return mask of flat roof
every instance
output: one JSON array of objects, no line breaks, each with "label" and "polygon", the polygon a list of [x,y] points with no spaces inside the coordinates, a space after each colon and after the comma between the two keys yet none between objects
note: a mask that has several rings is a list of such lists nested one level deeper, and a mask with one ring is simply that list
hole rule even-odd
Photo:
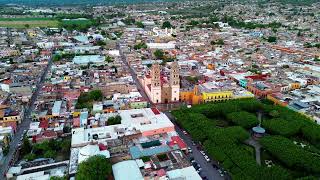
[{"label": "flat roof", "polygon": [[193,166],[190,166],[185,168],[179,169],[177,169],[170,171],[167,172],[167,177],[168,175],[169,179],[176,179],[193,180],[202,180],[202,179],[198,173],[196,171]]},{"label": "flat roof", "polygon": [[62,101],[55,101],[52,109],[52,115],[56,115],[59,116],[60,114],[61,107],[62,105]]},{"label": "flat roof", "polygon": [[81,64],[96,63],[103,63],[105,61],[105,57],[104,56],[96,55],[86,55],[82,56],[75,56],[73,59],[73,63],[77,64]]},{"label": "flat roof", "polygon": [[[128,135],[135,134],[139,132],[142,132],[155,130],[168,127],[174,127],[174,125],[166,115],[162,113],[154,113],[151,108],[145,108],[141,109],[121,110],[118,112],[121,118],[121,124],[86,129],[82,128],[76,128],[72,129],[72,145],[75,146],[79,144],[87,143],[92,139],[92,135],[97,134],[99,135],[99,139],[116,139],[122,135]],[[120,134],[116,131],[120,129],[125,129],[124,134]]]},{"label": "flat roof", "polygon": [[127,160],[129,161],[124,161],[117,163],[112,166],[113,173],[115,180],[130,180],[128,179],[137,180],[142,180],[144,179],[140,171],[140,169],[136,161],[134,160]]}]

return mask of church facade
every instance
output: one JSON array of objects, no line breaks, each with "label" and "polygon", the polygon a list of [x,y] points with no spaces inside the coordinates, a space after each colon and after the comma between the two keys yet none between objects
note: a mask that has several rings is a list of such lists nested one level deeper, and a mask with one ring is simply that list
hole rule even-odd
[{"label": "church facade", "polygon": [[179,70],[179,66],[177,62],[172,62],[170,70],[169,75],[164,75],[166,74],[161,71],[161,66],[158,64],[153,64],[151,68],[150,73],[146,75],[139,79],[144,88],[145,91],[151,101],[156,104],[161,103],[165,103],[178,102],[179,100],[180,83]]}]

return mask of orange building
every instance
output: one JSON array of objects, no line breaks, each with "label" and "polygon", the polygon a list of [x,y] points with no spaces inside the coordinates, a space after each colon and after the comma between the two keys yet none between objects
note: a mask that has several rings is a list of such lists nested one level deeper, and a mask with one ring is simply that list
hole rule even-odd
[{"label": "orange building", "polygon": [[180,93],[180,100],[184,102],[187,102],[193,105],[198,104],[200,104],[202,101],[202,95],[199,94],[198,85],[195,85],[195,86],[192,91],[188,91],[188,90],[185,91],[181,90]]},{"label": "orange building", "polygon": [[280,99],[282,98],[278,97],[281,95],[277,93],[272,93],[274,94],[269,94],[267,95],[267,99],[271,101],[276,105],[282,106],[284,107],[288,105],[288,103]]}]

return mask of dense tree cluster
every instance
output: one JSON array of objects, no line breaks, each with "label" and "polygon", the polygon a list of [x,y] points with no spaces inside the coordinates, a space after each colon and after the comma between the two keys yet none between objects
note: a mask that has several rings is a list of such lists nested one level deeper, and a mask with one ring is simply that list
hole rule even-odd
[{"label": "dense tree cluster", "polygon": [[108,118],[107,124],[110,125],[121,124],[121,116],[117,115],[118,116]]},{"label": "dense tree cluster", "polygon": [[86,108],[91,109],[93,104],[92,105],[93,101],[101,101],[103,99],[103,95],[101,91],[102,90],[93,90],[93,91],[81,93],[78,99],[76,106],[77,109],[81,109]]},{"label": "dense tree cluster", "polygon": [[251,128],[255,126],[259,123],[257,117],[254,115],[245,111],[242,111],[238,112],[234,112],[227,114],[227,119],[234,123],[234,124],[238,125],[247,129]]},{"label": "dense tree cluster", "polygon": [[147,49],[147,45],[143,42],[137,44],[135,44],[134,47],[135,50],[142,49]]},{"label": "dense tree cluster", "polygon": [[164,59],[165,57],[164,52],[161,50],[158,49],[154,52],[154,56],[158,59]]},{"label": "dense tree cluster", "polygon": [[[70,139],[65,139],[61,140],[55,139],[51,139],[53,140],[49,140],[31,145],[31,143],[26,141],[24,141],[23,146],[24,148],[22,152],[21,150],[21,154],[26,160],[31,161],[37,158],[51,158],[56,159],[58,154],[62,155],[64,159],[70,158],[69,157],[69,155],[71,143]],[[27,148],[24,147],[29,147]]]},{"label": "dense tree cluster", "polygon": [[288,137],[288,136],[292,136],[298,133],[301,127],[301,124],[294,122],[287,122],[289,121],[282,119],[277,118],[273,119],[267,120],[263,122],[263,127],[267,129],[266,130],[272,134],[280,135]]},{"label": "dense tree cluster", "polygon": [[[244,99],[240,100],[232,100],[224,102],[202,104],[194,106],[191,108],[184,108],[171,112],[176,118],[178,125],[182,127],[191,135],[193,139],[200,142],[211,157],[220,162],[223,166],[231,175],[233,179],[290,179],[297,178],[308,179],[313,179],[313,175],[319,174],[318,164],[314,165],[310,163],[316,160],[319,161],[319,151],[320,133],[319,126],[303,115],[295,112],[285,107],[275,106],[267,101],[263,102],[252,99]],[[258,124],[257,113],[263,114],[262,127],[266,128],[268,135],[261,140],[262,147],[270,153],[276,160],[281,162],[280,164],[276,163],[271,167],[261,166],[257,164],[252,151],[244,142],[249,136],[248,129]],[[301,139],[309,145],[303,149],[293,143],[296,138]],[[227,121],[227,126],[222,128],[216,125],[220,121]],[[305,157],[309,162],[305,167],[303,162],[299,157]],[[281,149],[287,149],[282,152]],[[307,175],[304,171],[309,172]],[[293,138],[291,140],[286,138]],[[308,175],[312,176],[304,177]]]},{"label": "dense tree cluster", "polygon": [[262,28],[270,28],[274,29],[279,28],[283,25],[282,24],[277,22],[273,22],[268,24],[263,24],[251,22],[245,22],[240,20],[236,20],[235,18],[227,16],[225,16],[221,19],[223,23],[224,22],[227,23],[231,26],[237,28],[251,29]]},{"label": "dense tree cluster", "polygon": [[300,144],[296,144],[291,140],[284,137],[278,136],[266,136],[260,140],[260,142],[265,149],[267,150],[274,156],[287,166],[292,168],[293,169],[297,169],[301,171],[306,171],[310,173],[314,173],[319,174],[320,172],[320,151],[316,149],[316,152],[312,151],[315,149],[309,147],[309,146],[302,147]]},{"label": "dense tree cluster", "polygon": [[79,180],[103,180],[108,179],[108,177],[112,175],[112,166],[110,161],[103,156],[99,155],[97,155],[89,158],[85,161],[80,163],[78,169],[76,176],[76,179]]}]

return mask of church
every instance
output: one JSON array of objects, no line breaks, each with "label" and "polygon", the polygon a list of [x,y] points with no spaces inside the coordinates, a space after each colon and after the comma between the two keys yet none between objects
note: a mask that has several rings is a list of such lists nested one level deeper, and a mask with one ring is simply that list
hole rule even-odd
[{"label": "church", "polygon": [[163,73],[161,70],[161,66],[157,63],[152,65],[151,69],[149,73],[143,76],[144,77],[139,79],[146,93],[151,101],[156,104],[161,103],[165,103],[178,102],[179,100],[180,83],[179,72],[179,66],[177,62],[176,61],[171,63],[171,67],[170,70],[169,75],[166,75],[164,71]]}]

